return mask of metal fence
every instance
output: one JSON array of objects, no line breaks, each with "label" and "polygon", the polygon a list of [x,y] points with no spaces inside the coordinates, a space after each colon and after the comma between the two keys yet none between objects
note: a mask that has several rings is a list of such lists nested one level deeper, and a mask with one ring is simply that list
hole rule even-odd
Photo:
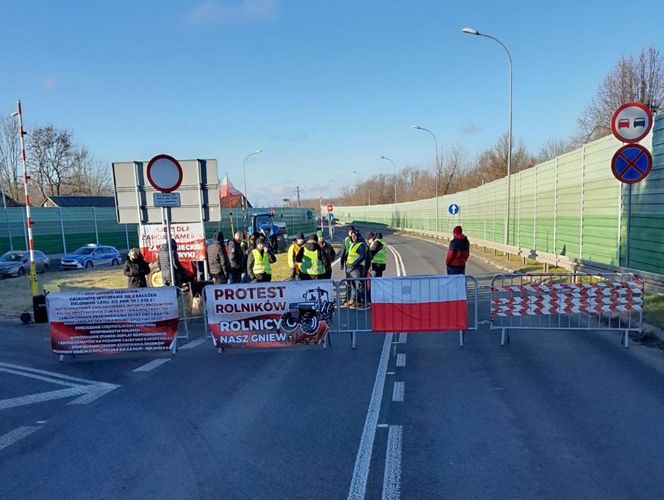
[{"label": "metal fence", "polygon": [[[356,348],[356,333],[373,333],[371,317],[371,278],[347,278],[333,282],[335,286],[336,303],[335,326],[330,330],[338,334],[345,333],[350,334],[352,349]],[[478,331],[478,316],[479,288],[478,280],[472,276],[465,276],[466,284],[468,326],[466,330],[459,330],[459,346],[464,347],[465,331]],[[352,298],[352,304],[347,302]],[[427,279],[419,276],[416,278]]]},{"label": "metal fence", "polygon": [[501,274],[494,277],[491,284],[491,298],[490,329],[501,330],[501,346],[509,341],[509,330],[570,330],[593,331],[618,331],[622,333],[624,346],[629,347],[629,331],[641,332],[644,297],[643,282],[637,275],[618,273],[596,275],[584,274]]},{"label": "metal fence", "polygon": [[[49,255],[66,253],[88,243],[95,243],[114,246],[120,249],[127,249],[138,245],[137,225],[122,225],[117,223],[115,208],[96,208],[92,207],[66,208],[37,207],[31,209],[35,248]],[[9,207],[1,209],[0,220],[0,253],[10,250],[23,250],[28,249],[25,207]],[[285,222],[290,236],[300,232],[310,232],[315,230],[315,213],[313,209],[301,208],[274,208],[275,220]],[[241,210],[222,209],[221,221],[206,223],[205,228],[207,237],[211,237],[215,231],[222,230],[227,237],[243,227],[243,219]],[[266,212],[272,209],[249,209],[248,214]]]}]

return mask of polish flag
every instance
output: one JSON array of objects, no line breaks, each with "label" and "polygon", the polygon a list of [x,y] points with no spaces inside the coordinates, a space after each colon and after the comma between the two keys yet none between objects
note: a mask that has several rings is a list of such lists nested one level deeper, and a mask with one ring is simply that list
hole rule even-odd
[{"label": "polish flag", "polygon": [[415,332],[461,330],[467,329],[467,304],[465,276],[461,275],[446,276],[386,277],[371,279],[371,295],[372,307],[371,312],[372,328],[373,332]]}]

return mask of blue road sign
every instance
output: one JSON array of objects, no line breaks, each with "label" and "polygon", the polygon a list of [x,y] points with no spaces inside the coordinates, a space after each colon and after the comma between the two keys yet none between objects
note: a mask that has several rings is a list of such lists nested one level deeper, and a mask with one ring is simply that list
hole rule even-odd
[{"label": "blue road sign", "polygon": [[450,215],[456,215],[460,212],[460,208],[457,204],[453,203],[454,204],[450,204],[448,208],[448,213],[449,211]]},{"label": "blue road sign", "polygon": [[639,182],[645,178],[650,172],[652,168],[652,157],[649,151],[641,145],[635,144],[629,144],[620,148],[614,155],[611,164],[612,174],[620,181],[627,184],[631,184]]}]

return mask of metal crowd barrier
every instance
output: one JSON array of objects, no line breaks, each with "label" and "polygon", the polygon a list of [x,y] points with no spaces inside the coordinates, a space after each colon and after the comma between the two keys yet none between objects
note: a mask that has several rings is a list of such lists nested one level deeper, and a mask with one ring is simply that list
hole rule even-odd
[{"label": "metal crowd barrier", "polygon": [[588,274],[581,273],[567,274],[501,274],[494,277],[491,284],[490,330],[501,330],[501,346],[509,341],[509,330],[573,330],[596,331],[622,331],[622,342],[626,349],[629,345],[629,332],[641,332],[644,296],[644,283],[638,275],[626,273]]},{"label": "metal crowd barrier", "polygon": [[[381,280],[381,278],[347,278],[334,282],[336,299],[335,325],[331,330],[338,334],[346,333],[350,334],[352,349],[356,348],[356,333],[372,333],[371,312],[371,297],[371,280]],[[478,314],[479,284],[477,279],[472,276],[466,276],[466,291],[468,307],[468,326],[466,330],[459,330],[459,346],[464,347],[465,331],[478,331]],[[348,304],[348,300],[353,298],[352,304]]]}]

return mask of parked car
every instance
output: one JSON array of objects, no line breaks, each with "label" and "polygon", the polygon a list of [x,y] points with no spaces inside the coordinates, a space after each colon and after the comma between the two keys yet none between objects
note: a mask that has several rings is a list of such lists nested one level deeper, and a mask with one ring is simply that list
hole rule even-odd
[{"label": "parked car", "polygon": [[122,262],[122,256],[116,248],[111,246],[104,246],[93,244],[88,244],[71,253],[64,255],[61,259],[60,265],[62,270],[73,269],[89,269],[95,266],[106,265],[117,265]]},{"label": "parked car", "polygon": [[[0,275],[3,277],[12,275],[19,276],[26,275],[30,269],[30,255],[28,251],[9,251],[0,257]],[[49,271],[49,258],[41,251],[35,250],[34,253],[36,271],[41,273]]]}]

